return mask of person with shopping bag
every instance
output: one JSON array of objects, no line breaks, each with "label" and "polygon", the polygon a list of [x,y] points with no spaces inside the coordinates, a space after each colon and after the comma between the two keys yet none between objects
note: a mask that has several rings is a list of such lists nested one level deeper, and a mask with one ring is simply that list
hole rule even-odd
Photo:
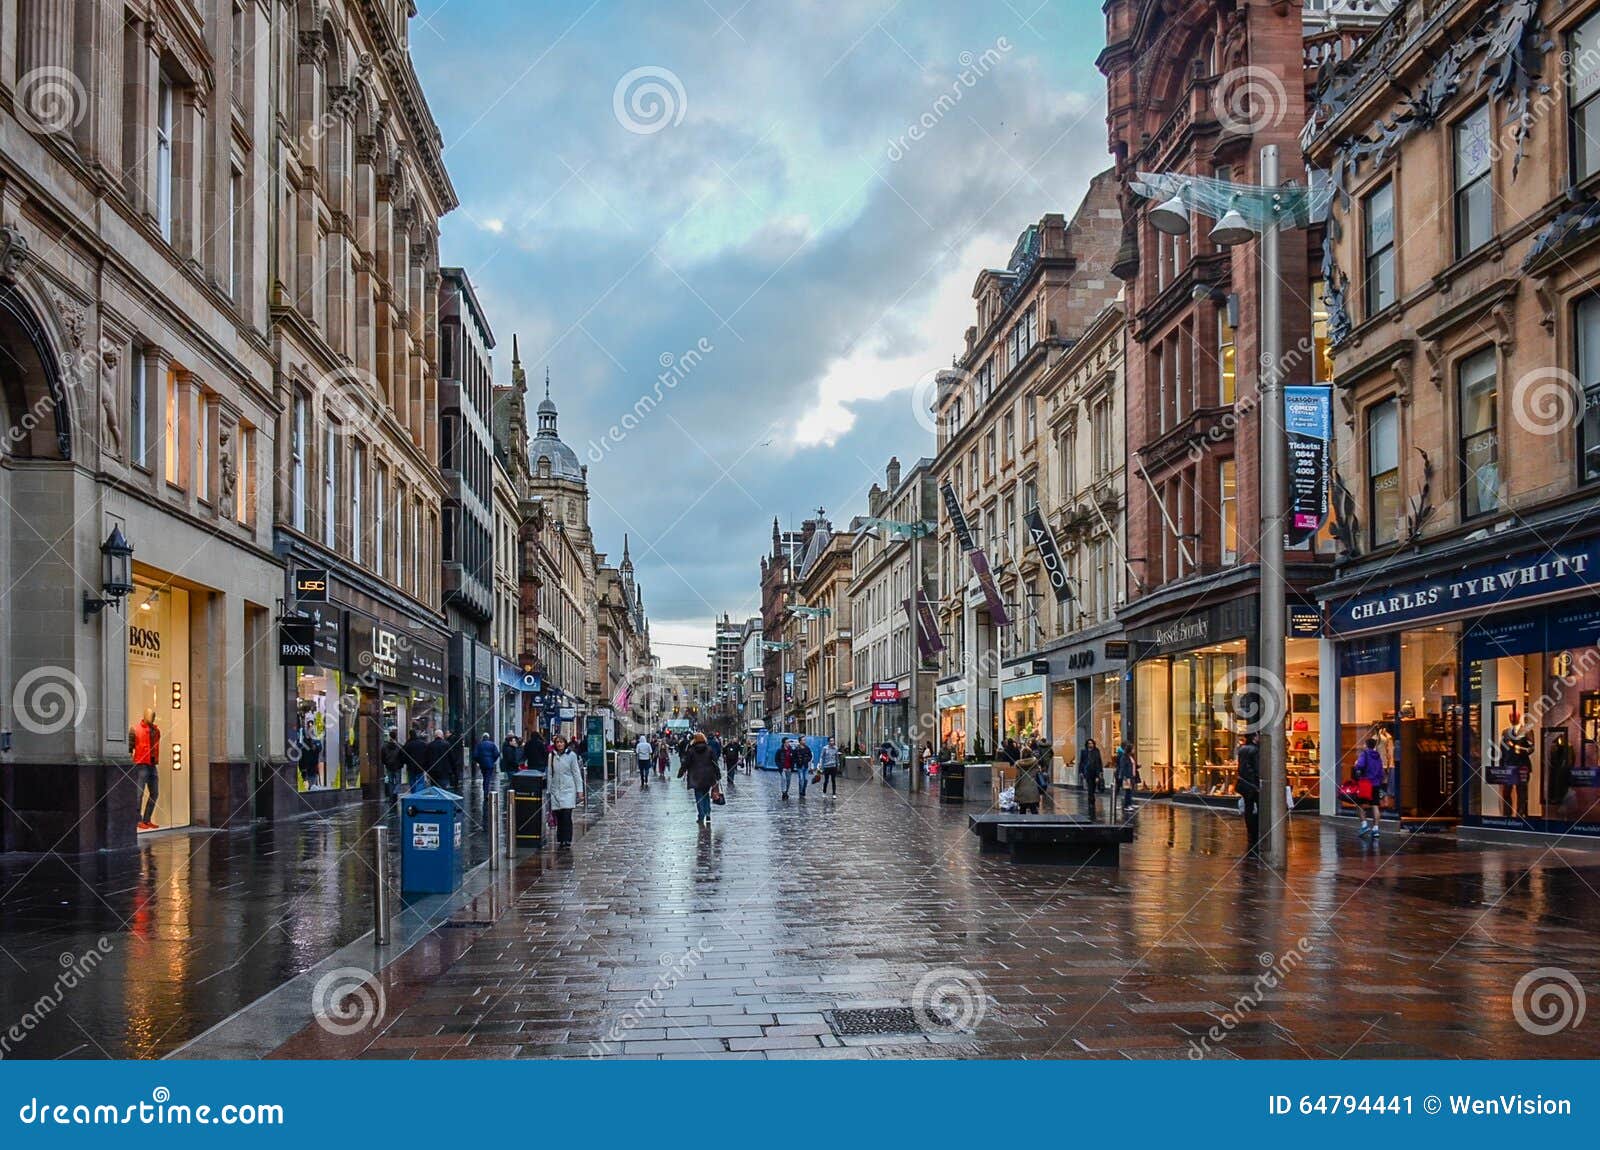
[{"label": "person with shopping bag", "polygon": [[1386,780],[1386,772],[1375,738],[1367,738],[1354,766],[1351,795],[1362,818],[1357,836],[1377,840],[1380,834],[1380,808]]},{"label": "person with shopping bag", "polygon": [[685,778],[688,786],[694,792],[697,815],[697,826],[709,829],[712,803],[721,797],[718,787],[722,774],[719,759],[712,752],[705,735],[696,731],[681,757],[679,776]]},{"label": "person with shopping bag", "polygon": [[584,772],[578,756],[565,739],[558,735],[553,738],[550,745],[551,750],[545,794],[546,802],[555,819],[557,850],[570,849],[573,836],[573,810],[584,797]]}]

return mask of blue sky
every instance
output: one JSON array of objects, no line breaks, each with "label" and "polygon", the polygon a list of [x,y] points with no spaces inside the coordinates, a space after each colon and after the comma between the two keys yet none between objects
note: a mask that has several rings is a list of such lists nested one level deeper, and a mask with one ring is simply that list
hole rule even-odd
[{"label": "blue sky", "polygon": [[532,379],[550,368],[564,436],[589,466],[597,546],[617,557],[627,531],[664,663],[698,661],[716,615],[758,611],[758,566],[775,517],[796,523],[820,504],[838,524],[861,512],[891,453],[906,461],[932,452],[932,434],[913,411],[918,379],[950,362],[973,318],[971,287],[981,267],[1002,265],[1021,229],[1047,211],[1072,212],[1094,173],[1107,167],[1103,82],[1092,63],[1104,39],[1100,6],[1086,0],[788,1],[422,0],[411,34],[414,59],[442,134],[462,206],[443,222],[443,260],[468,268],[498,339],[496,379],[508,382],[513,331]]}]

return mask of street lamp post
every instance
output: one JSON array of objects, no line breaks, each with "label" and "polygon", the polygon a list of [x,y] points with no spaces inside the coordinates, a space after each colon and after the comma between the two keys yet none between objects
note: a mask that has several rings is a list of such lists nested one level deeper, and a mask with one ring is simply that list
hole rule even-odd
[{"label": "street lamp post", "polygon": [[1287,489],[1287,459],[1282,390],[1283,357],[1280,258],[1281,230],[1305,227],[1326,217],[1332,186],[1313,172],[1309,187],[1281,186],[1278,146],[1266,144],[1260,152],[1260,185],[1252,186],[1187,175],[1139,173],[1133,189],[1159,203],[1150,213],[1151,225],[1168,234],[1187,233],[1189,212],[1197,209],[1219,220],[1210,234],[1213,241],[1226,247],[1259,238],[1260,274],[1260,345],[1258,387],[1260,404],[1259,537],[1259,658],[1261,787],[1260,815],[1265,827],[1265,856],[1270,866],[1283,870],[1287,856],[1286,735],[1283,726],[1287,629],[1287,585],[1284,568]]}]

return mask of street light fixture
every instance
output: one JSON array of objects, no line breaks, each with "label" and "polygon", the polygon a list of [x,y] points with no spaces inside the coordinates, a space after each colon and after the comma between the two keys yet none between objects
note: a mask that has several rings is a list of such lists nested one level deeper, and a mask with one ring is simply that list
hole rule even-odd
[{"label": "street light fixture", "polygon": [[[1287,630],[1287,588],[1284,565],[1287,488],[1287,454],[1282,393],[1282,354],[1280,240],[1283,229],[1303,228],[1325,219],[1332,196],[1332,182],[1312,170],[1307,187],[1280,184],[1278,146],[1266,145],[1260,150],[1260,185],[1244,185],[1210,178],[1168,173],[1138,173],[1132,190],[1161,203],[1149,213],[1151,225],[1166,232],[1174,223],[1173,203],[1184,209],[1197,209],[1218,220],[1210,235],[1215,244],[1233,246],[1259,237],[1261,276],[1259,387],[1261,406],[1259,487],[1260,533],[1258,548],[1260,568],[1260,677],[1268,690],[1284,691]],[[1267,863],[1280,870],[1286,866],[1286,733],[1278,726],[1262,733],[1259,753],[1262,777],[1260,814],[1265,826]]]},{"label": "street light fixture", "polygon": [[102,588],[105,598],[92,597],[87,590],[83,594],[83,622],[87,622],[107,606],[115,606],[134,591],[131,570],[131,560],[134,550],[121,531],[120,525],[114,525],[112,531],[100,548],[103,557]]},{"label": "street light fixture", "polygon": [[1184,203],[1181,190],[1149,211],[1148,218],[1151,225],[1164,234],[1178,236],[1187,234],[1190,227],[1188,206]]}]

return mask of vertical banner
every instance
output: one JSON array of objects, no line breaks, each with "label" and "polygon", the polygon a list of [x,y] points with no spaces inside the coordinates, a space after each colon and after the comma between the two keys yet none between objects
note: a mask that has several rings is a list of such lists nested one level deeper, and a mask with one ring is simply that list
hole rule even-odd
[{"label": "vertical banner", "polygon": [[1332,426],[1332,387],[1317,385],[1284,387],[1284,415],[1289,473],[1289,492],[1286,531],[1288,547],[1301,546],[1321,529],[1330,514],[1330,473]]},{"label": "vertical banner", "polygon": [[915,598],[909,597],[903,600],[902,605],[912,626],[920,661],[924,663],[931,662],[939,651],[944,650],[944,644],[937,628],[937,623],[925,591],[919,589]]},{"label": "vertical banner", "polygon": [[1025,513],[1024,520],[1031,540],[1038,551],[1058,602],[1070,602],[1073,597],[1065,567],[1056,542],[1038,507],[1034,506]]},{"label": "vertical banner", "polygon": [[941,488],[942,496],[960,547],[967,554],[970,566],[978,579],[991,615],[992,623],[998,627],[1009,626],[1011,622],[994,580],[985,552],[976,544],[953,487],[947,481]]}]

